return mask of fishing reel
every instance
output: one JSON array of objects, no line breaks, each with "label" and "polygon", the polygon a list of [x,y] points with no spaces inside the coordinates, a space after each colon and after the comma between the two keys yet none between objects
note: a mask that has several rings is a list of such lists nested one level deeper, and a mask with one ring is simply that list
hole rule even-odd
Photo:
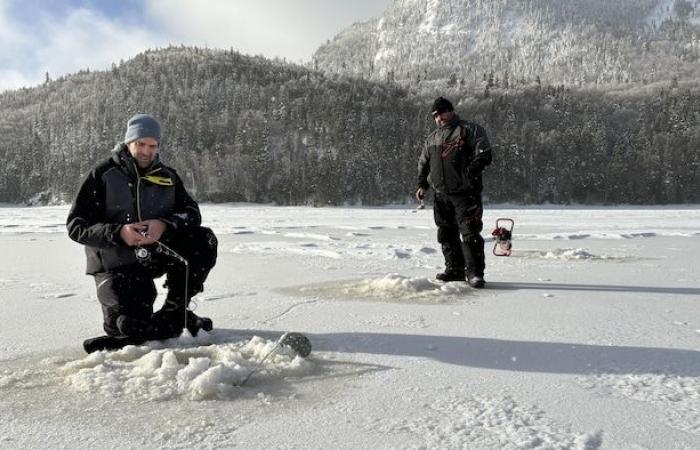
[{"label": "fishing reel", "polygon": [[136,247],[134,250],[135,255],[137,260],[141,263],[145,263],[151,260],[152,254],[152,252],[148,249],[144,247]]}]

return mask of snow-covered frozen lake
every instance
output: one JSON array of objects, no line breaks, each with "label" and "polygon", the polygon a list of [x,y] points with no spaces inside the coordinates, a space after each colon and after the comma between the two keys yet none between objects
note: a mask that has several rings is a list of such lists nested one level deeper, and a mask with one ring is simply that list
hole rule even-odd
[{"label": "snow-covered frozen lake", "polygon": [[[432,278],[443,264],[430,209],[279,207],[237,204],[202,206],[204,220],[220,237],[219,261],[197,302],[197,312],[215,320],[213,333],[85,356],[80,347],[82,340],[101,333],[101,315],[91,278],[84,275],[84,251],[65,235],[66,206],[31,208],[0,206],[0,448],[465,448],[698,449],[700,440],[700,207],[620,208],[486,208],[484,237],[500,216],[516,220],[513,256],[499,258],[487,253],[486,290],[473,290],[464,283],[441,284]],[[315,351],[305,360],[283,350],[243,387],[234,387],[287,330],[303,331],[311,340]]]}]

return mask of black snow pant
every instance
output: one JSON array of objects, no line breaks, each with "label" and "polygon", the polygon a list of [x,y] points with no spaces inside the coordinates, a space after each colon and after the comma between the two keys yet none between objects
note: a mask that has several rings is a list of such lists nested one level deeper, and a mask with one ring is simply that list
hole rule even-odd
[{"label": "black snow pant", "polygon": [[437,237],[438,241],[441,245],[445,261],[446,271],[456,273],[465,273],[469,276],[484,276],[485,262],[484,241],[480,233],[483,228],[483,208],[480,195],[458,194],[447,194],[435,193],[434,218],[438,228]]},{"label": "black snow pant", "polygon": [[[156,319],[161,323],[178,330],[182,330],[186,306],[192,297],[204,289],[204,282],[216,262],[218,241],[212,230],[204,227],[193,227],[181,231],[167,232],[163,235],[161,241],[189,262],[189,278],[185,283],[185,266],[182,262],[160,250],[157,245],[149,246],[149,257],[138,263],[117,268],[107,272],[94,274],[98,299],[101,304],[104,318],[104,330],[108,335],[117,336],[122,334],[117,327],[117,318],[122,315],[143,321],[150,322]],[[166,275],[167,296],[162,309],[154,315],[153,307],[157,294],[154,279]],[[185,295],[185,284],[188,286]]]}]

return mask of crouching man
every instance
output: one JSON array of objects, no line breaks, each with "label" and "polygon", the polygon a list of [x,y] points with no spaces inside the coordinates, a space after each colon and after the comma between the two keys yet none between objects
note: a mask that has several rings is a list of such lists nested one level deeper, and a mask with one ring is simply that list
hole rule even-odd
[{"label": "crouching man", "polygon": [[[104,319],[104,329],[108,336],[131,338],[134,342],[178,336],[185,326],[194,336],[201,328],[208,332],[213,326],[211,319],[197,316],[187,309],[191,297],[204,290],[203,284],[217,259],[217,239],[211,230],[200,226],[201,218],[198,205],[187,192],[176,171],[160,161],[161,126],[156,118],[140,113],[129,119],[124,141],[114,148],[111,156],[90,172],[81,187],[67,219],[69,237],[84,246],[87,257],[87,273],[94,277]],[[162,308],[154,314],[153,307],[157,294],[154,279],[166,275],[167,297]]]}]

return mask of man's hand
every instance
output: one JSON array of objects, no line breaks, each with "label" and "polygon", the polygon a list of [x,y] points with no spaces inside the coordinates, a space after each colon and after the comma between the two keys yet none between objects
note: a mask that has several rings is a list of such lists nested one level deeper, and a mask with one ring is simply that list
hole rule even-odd
[{"label": "man's hand", "polygon": [[140,223],[126,224],[121,227],[119,231],[119,235],[122,241],[128,246],[132,247],[142,245],[142,242],[145,238],[142,233],[147,229],[141,221]]},{"label": "man's hand", "polygon": [[137,246],[143,246],[153,244],[156,240],[160,240],[167,227],[165,223],[157,219],[153,219],[131,224],[125,224],[120,228],[119,235],[123,242],[127,245],[132,247]]},{"label": "man's hand", "polygon": [[167,227],[165,223],[160,220],[154,219],[138,222],[145,227],[143,239],[139,245],[147,245],[152,244],[161,239],[162,234],[166,231]]},{"label": "man's hand", "polygon": [[416,199],[420,202],[425,199],[426,190],[422,188],[418,188],[418,189],[415,194]]}]

